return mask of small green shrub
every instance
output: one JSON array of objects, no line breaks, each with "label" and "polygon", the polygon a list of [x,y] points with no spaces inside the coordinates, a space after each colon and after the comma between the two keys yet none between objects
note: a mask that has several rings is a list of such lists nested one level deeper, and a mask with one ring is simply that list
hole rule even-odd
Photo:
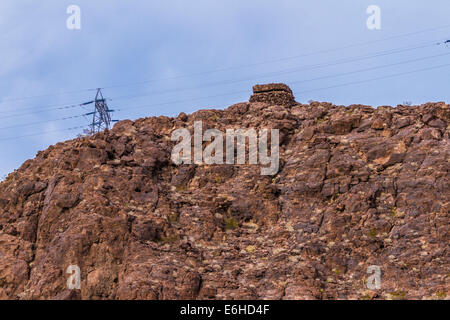
[{"label": "small green shrub", "polygon": [[188,189],[187,186],[183,185],[177,185],[176,187],[176,191],[179,192],[183,192],[187,190]]},{"label": "small green shrub", "polygon": [[232,217],[230,217],[225,219],[225,231],[230,230],[232,230],[238,227],[238,222]]},{"label": "small green shrub", "polygon": [[179,215],[178,217],[178,215],[174,213],[170,213],[167,217],[167,220],[170,224],[174,224],[178,222]]},{"label": "small green shrub", "polygon": [[389,294],[391,295],[392,299],[397,300],[404,300],[406,295],[406,292],[401,290],[397,290],[397,291],[390,292]]},{"label": "small green shrub", "polygon": [[377,235],[377,233],[375,229],[373,228],[372,227],[369,233],[369,236],[373,238],[375,238]]}]

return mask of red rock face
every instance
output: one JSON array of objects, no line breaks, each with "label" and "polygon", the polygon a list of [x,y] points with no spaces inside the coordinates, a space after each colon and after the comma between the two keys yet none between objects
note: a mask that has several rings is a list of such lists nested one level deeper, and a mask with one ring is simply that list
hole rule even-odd
[{"label": "red rock face", "polygon": [[[406,106],[373,108],[360,105],[346,107],[316,102],[306,105],[293,102],[292,92],[275,88],[256,90],[251,103],[240,103],[223,110],[202,110],[190,115],[182,114],[178,118],[157,117],[118,122],[111,131],[57,144],[39,153],[0,184],[0,299],[368,299],[441,299],[449,296],[449,218],[450,204],[449,161],[450,157],[449,106],[443,103],[433,103],[412,107]],[[184,127],[193,130],[193,122],[200,120],[205,128],[215,128],[223,132],[228,128],[276,128],[280,130],[280,171],[274,176],[261,176],[259,165],[175,165],[169,160],[174,143],[170,141],[172,130]],[[81,269],[81,290],[68,289],[66,268],[75,264]],[[366,282],[369,276],[367,270],[370,265],[380,266],[380,289],[368,289]]]}]

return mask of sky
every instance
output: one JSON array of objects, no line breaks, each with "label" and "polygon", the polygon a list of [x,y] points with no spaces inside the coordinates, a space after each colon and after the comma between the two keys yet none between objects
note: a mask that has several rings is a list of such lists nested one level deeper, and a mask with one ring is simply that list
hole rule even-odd
[{"label": "sky", "polygon": [[[162,115],[175,116],[182,112],[188,113],[207,108],[221,109],[250,98],[252,85],[259,83],[284,82],[292,88],[297,101],[306,103],[311,100],[331,102],[338,105],[363,104],[375,106],[401,104],[407,101],[416,104],[450,100],[450,44],[438,44],[450,39],[450,2],[446,0],[423,1],[393,0],[213,0],[153,0],[149,1],[101,0],[1,0],[0,5],[0,73],[0,177],[4,177],[38,152],[57,142],[75,138],[84,128],[70,129],[88,125],[91,119],[83,114],[93,111],[91,106],[79,107],[81,103],[93,100],[97,88],[102,88],[110,108],[116,111],[112,118],[120,120]],[[379,28],[368,28],[367,21],[373,14],[366,11],[371,4],[379,7]],[[68,7],[74,5],[80,9],[80,29],[69,29],[66,23],[75,21]]]}]

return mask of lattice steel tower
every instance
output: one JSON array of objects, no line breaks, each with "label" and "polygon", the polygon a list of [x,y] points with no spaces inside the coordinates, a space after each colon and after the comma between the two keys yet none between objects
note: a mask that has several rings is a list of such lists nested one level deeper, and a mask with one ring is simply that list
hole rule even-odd
[{"label": "lattice steel tower", "polygon": [[85,133],[89,134],[93,134],[97,133],[106,129],[110,129],[111,123],[113,122],[117,122],[117,120],[111,120],[111,115],[114,110],[110,110],[108,106],[105,98],[104,98],[100,88],[96,92],[95,100],[85,103],[85,105],[93,103],[95,108],[93,112],[88,113],[85,115],[92,115],[92,122],[89,126],[89,129],[85,130]]}]

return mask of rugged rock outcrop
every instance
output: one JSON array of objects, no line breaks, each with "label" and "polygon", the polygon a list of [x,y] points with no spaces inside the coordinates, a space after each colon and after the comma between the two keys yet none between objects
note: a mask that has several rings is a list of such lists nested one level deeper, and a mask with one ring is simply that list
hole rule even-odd
[{"label": "rugged rock outcrop", "polygon": [[[450,128],[450,110],[446,103],[429,103],[421,106],[373,107],[360,105],[342,106],[316,102],[307,105],[296,103],[288,86],[256,86],[250,103],[239,103],[224,110],[201,110],[190,115],[180,114],[176,119],[162,116],[117,123],[112,130],[56,144],[25,163],[0,184],[0,299],[261,299],[443,299],[449,295]],[[201,120],[204,128],[214,128],[224,132],[228,128],[276,128],[280,130],[280,169],[275,176],[261,176],[259,165],[173,165],[170,157],[174,144],[170,139],[173,129],[185,127],[193,131],[193,122]],[[78,265],[81,271],[81,290],[68,290],[66,269],[70,265]],[[370,265],[380,266],[381,289],[368,289],[366,284]]]}]

